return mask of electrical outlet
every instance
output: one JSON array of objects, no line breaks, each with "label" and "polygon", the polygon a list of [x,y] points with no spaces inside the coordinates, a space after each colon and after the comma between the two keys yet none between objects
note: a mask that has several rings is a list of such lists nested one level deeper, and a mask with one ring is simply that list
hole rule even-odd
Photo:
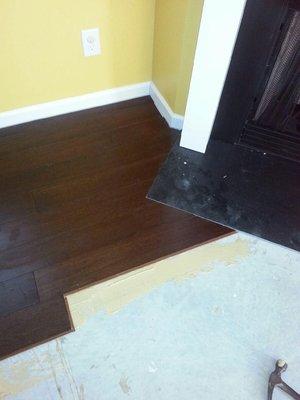
[{"label": "electrical outlet", "polygon": [[91,29],[83,30],[81,31],[84,56],[86,57],[95,56],[101,54],[100,39],[100,37],[99,28],[93,28],[95,29]]}]

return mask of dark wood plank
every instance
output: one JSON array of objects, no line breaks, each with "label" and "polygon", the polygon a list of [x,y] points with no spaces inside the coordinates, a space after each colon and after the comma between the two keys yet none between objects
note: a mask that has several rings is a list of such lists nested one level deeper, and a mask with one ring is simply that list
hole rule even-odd
[{"label": "dark wood plank", "polygon": [[76,138],[94,133],[95,131],[99,133],[126,126],[143,121],[153,117],[157,112],[149,97],[142,98],[133,100],[74,113],[30,123],[15,126],[3,129],[0,129],[0,153],[1,157],[6,154],[38,146],[59,142],[61,143]]},{"label": "dark wood plank", "polygon": [[18,194],[14,193],[10,195],[4,192],[1,193],[0,208],[0,224],[18,219],[24,218],[24,217],[29,215],[35,211],[35,204],[33,196],[29,193],[25,192]]},{"label": "dark wood plank", "polygon": [[64,298],[58,297],[49,301],[32,306],[0,318],[0,360],[24,350],[52,339],[72,331],[73,328]]},{"label": "dark wood plank", "polygon": [[0,283],[0,317],[2,317],[19,310],[36,304],[39,302],[39,298],[37,290],[35,278],[33,273],[28,273],[17,277]]},{"label": "dark wood plank", "polygon": [[[136,190],[141,187],[145,192],[156,171],[153,167],[153,159],[149,161],[139,161],[132,164],[131,168],[119,169],[119,175],[109,173],[105,176],[97,175],[90,177],[79,178],[61,185],[54,186],[49,190],[41,190],[36,197],[37,211],[32,212],[31,215],[12,221],[6,223],[0,224],[0,252],[2,249],[5,260],[5,251],[16,247],[16,246],[54,236],[65,231],[72,231],[87,224],[92,225],[102,222],[106,215],[109,215],[113,206],[118,210],[125,206],[128,201],[133,207],[133,202],[140,202],[142,198],[137,197],[132,189]],[[135,180],[131,179],[135,176]]]},{"label": "dark wood plank", "polygon": [[[53,265],[36,271],[36,278],[41,298],[45,300],[56,294],[57,295],[75,290],[79,287],[86,286],[110,277],[147,264],[159,259],[167,257],[178,252],[210,241],[216,238],[228,234],[224,229],[223,233],[217,225],[212,229],[209,221],[203,221],[202,227],[202,233],[191,237],[190,228],[194,217],[187,218],[179,211],[171,209],[170,213],[157,211],[161,206],[157,204],[152,205],[149,201],[149,206],[136,211],[140,213],[148,211],[144,221],[141,217],[133,216],[119,225],[106,230],[96,228],[92,234],[79,237],[83,242],[77,242],[78,246],[74,256],[64,257],[63,261],[56,263],[61,266],[54,271]],[[127,233],[123,232],[126,225]],[[174,222],[174,215],[178,217]],[[139,228],[143,223],[143,230]]]},{"label": "dark wood plank", "polygon": [[[83,137],[86,142],[82,143],[82,138],[74,143],[49,145],[31,149],[23,153],[18,153],[18,157],[11,155],[3,158],[2,163],[0,161],[0,191],[4,193],[16,193],[36,190],[54,185],[64,181],[78,179],[81,175],[89,176],[104,169],[108,171],[123,164],[127,165],[141,159],[145,159],[162,151],[166,144],[153,140],[152,136],[155,130],[154,137],[166,135],[166,127],[164,122],[156,117],[143,123],[111,131],[103,134],[97,133],[96,138],[90,140],[89,136]],[[135,151],[127,151],[132,147]]]},{"label": "dark wood plank", "polygon": [[159,259],[231,233],[229,229],[147,200],[146,195],[160,166],[174,142],[175,136],[157,112],[149,97],[132,101],[5,129],[0,132],[0,190],[3,195],[0,199],[0,282],[18,278],[24,274],[34,274],[40,303],[12,313],[0,319],[0,357],[4,357],[28,347],[69,331],[72,327],[64,302],[64,294]]}]

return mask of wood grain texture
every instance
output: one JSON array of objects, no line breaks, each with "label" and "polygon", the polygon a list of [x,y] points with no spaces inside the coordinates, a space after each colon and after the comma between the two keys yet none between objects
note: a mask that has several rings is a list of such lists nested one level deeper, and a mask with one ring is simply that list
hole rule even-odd
[{"label": "wood grain texture", "polygon": [[34,274],[40,303],[0,318],[0,357],[2,358],[70,331],[72,327],[64,301],[64,294],[189,248],[231,233],[229,229],[148,200],[145,195],[177,135],[171,131],[156,110],[149,97],[139,99],[0,130],[0,282]]},{"label": "wood grain texture", "polygon": [[27,273],[0,283],[0,317],[5,316],[9,314],[19,310],[39,303],[39,300],[34,273]]}]

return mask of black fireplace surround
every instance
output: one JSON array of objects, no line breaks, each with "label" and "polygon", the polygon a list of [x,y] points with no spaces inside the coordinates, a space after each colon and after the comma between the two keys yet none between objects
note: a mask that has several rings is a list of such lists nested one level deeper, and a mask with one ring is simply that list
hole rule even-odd
[{"label": "black fireplace surround", "polygon": [[148,193],[148,198],[230,227],[280,244],[300,251],[300,113],[299,109],[300,97],[300,0],[248,0],[245,9],[233,54],[206,153],[202,154],[179,146],[179,141],[175,144]]},{"label": "black fireplace surround", "polygon": [[242,145],[295,160],[300,162],[300,0],[267,0],[254,1],[250,0],[247,4],[219,107],[212,133],[212,138],[229,143]]}]

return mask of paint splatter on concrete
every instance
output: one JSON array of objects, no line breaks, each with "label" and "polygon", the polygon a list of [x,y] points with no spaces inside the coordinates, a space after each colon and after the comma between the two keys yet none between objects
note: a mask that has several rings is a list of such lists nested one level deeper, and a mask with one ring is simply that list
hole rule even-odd
[{"label": "paint splatter on concrete", "polygon": [[10,363],[9,360],[4,362],[0,363],[0,400],[5,399],[8,395],[13,396],[28,390],[36,386],[40,383],[43,382],[51,376],[49,372],[44,370],[40,369],[39,365],[39,361],[33,356],[29,353],[26,358],[19,356],[19,361],[15,363]]},{"label": "paint splatter on concrete", "polygon": [[150,362],[148,368],[149,372],[152,373],[156,373],[158,369],[155,363],[156,362]]},{"label": "paint splatter on concrete", "polygon": [[120,378],[119,384],[124,394],[128,395],[131,391],[131,388],[128,383],[128,377],[124,376]]}]

